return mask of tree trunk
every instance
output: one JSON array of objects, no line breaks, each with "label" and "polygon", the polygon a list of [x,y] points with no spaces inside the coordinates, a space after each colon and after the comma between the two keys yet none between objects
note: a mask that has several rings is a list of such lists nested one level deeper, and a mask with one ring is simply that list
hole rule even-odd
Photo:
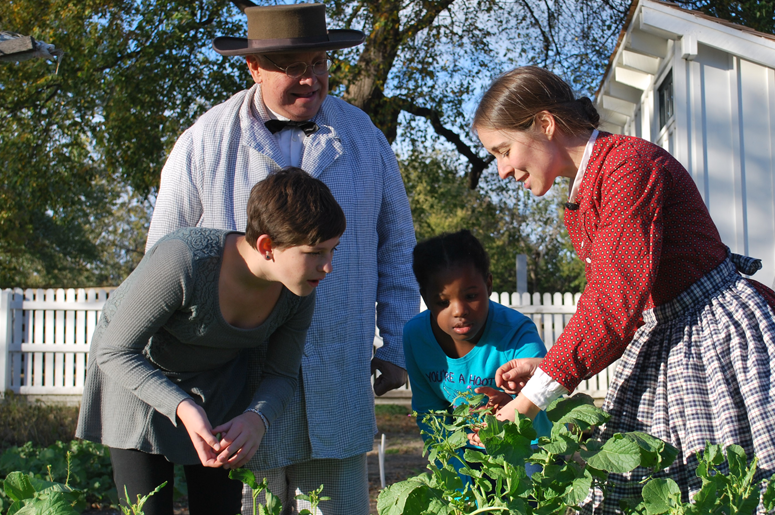
[{"label": "tree trunk", "polygon": [[399,15],[401,4],[395,0],[377,0],[368,3],[369,14],[373,21],[373,29],[366,39],[363,50],[355,67],[355,71],[345,83],[346,89],[342,99],[363,110],[369,115],[376,126],[381,129],[391,143],[396,138],[398,116],[400,112],[384,94],[384,88],[403,39]]}]

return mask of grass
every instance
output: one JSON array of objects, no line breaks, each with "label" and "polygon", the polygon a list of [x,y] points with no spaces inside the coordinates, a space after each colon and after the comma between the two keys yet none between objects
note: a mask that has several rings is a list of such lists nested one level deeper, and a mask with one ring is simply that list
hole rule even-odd
[{"label": "grass", "polygon": [[411,411],[410,407],[402,405],[384,405],[380,404],[375,406],[375,411],[377,426],[380,433],[410,433],[417,429],[415,418],[410,416]]},{"label": "grass", "polygon": [[378,430],[380,433],[393,434],[397,433],[415,435],[419,437],[420,433],[414,417],[410,416],[411,410],[410,406],[400,405],[385,405],[379,404],[375,406],[375,411]]},{"label": "grass", "polygon": [[48,447],[57,441],[68,442],[73,440],[78,417],[78,407],[53,404],[46,404],[39,401],[31,402],[8,391],[0,402],[0,451],[13,446],[19,446],[31,441],[35,446]]},{"label": "grass", "polygon": [[378,416],[382,415],[386,416],[395,415],[407,415],[412,411],[409,407],[404,405],[386,404],[376,404],[375,407],[375,412]]}]

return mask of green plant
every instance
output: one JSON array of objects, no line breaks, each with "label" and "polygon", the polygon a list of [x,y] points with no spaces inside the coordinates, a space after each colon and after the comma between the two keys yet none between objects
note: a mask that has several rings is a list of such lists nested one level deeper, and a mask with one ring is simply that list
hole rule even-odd
[{"label": "green plant", "polygon": [[[445,411],[426,414],[422,420],[427,438],[424,449],[429,459],[429,472],[388,487],[379,495],[377,508],[380,515],[419,515],[429,513],[441,515],[479,514],[483,513],[564,514],[568,508],[574,508],[585,498],[593,484],[604,487],[609,472],[628,472],[641,465],[659,470],[669,465],[678,453],[668,444],[643,433],[621,434],[604,443],[587,439],[588,429],[607,421],[608,415],[594,405],[591,397],[580,395],[553,403],[546,412],[554,424],[551,437],[540,437],[537,452],[531,448],[531,441],[537,437],[530,420],[518,414],[515,423],[499,421],[480,405],[483,397],[466,393],[465,400],[450,413]],[[467,448],[467,433],[476,428],[486,452]],[[541,470],[528,477],[524,467],[527,462],[541,465]],[[461,476],[471,480],[464,482]]]},{"label": "green plant", "polygon": [[[119,507],[123,515],[143,515],[143,507],[149,498],[161,490],[168,482],[165,481],[148,494],[144,496],[137,494],[137,502],[129,506],[119,505]],[[129,496],[125,485],[124,488],[125,498],[129,503]]]},{"label": "green plant", "polygon": [[[278,497],[272,494],[268,487],[266,477],[259,484],[252,471],[243,468],[230,470],[229,477],[232,479],[241,481],[250,487],[252,492],[253,506],[253,515],[279,515],[282,510],[282,505]],[[299,494],[294,498],[306,501],[311,504],[311,510],[304,509],[299,512],[299,515],[316,515],[318,506],[321,501],[331,500],[330,498],[320,495],[324,487],[321,484],[320,487],[306,494]],[[261,505],[257,503],[257,498],[262,491],[265,492],[266,505]]]},{"label": "green plant", "polygon": [[[377,508],[380,515],[454,515],[487,513],[552,514],[564,515],[569,508],[577,508],[594,486],[606,493],[608,473],[627,473],[639,466],[658,472],[669,466],[677,456],[677,450],[668,443],[642,432],[616,434],[605,442],[589,439],[590,429],[608,420],[609,416],[594,405],[590,397],[578,394],[570,398],[556,401],[547,410],[547,415],[554,424],[551,436],[538,439],[538,450],[534,451],[529,443],[537,437],[530,420],[518,414],[515,422],[500,422],[480,406],[483,397],[465,393],[463,402],[450,413],[443,411],[426,414],[422,419],[426,440],[424,449],[429,459],[429,472],[388,487],[379,495]],[[672,479],[650,478],[644,482],[641,498],[622,501],[621,509],[631,515],[752,515],[756,510],[761,496],[762,506],[767,511],[775,509],[775,480],[754,482],[758,459],[753,458],[750,464],[742,448],[736,445],[727,447],[725,460],[722,446],[709,444],[699,458],[698,475],[702,480],[702,489],[693,497],[693,503],[682,503],[680,489]],[[486,452],[467,448],[467,433],[477,429]],[[527,477],[525,463],[539,464],[542,470]]]},{"label": "green plant", "polygon": [[[775,509],[775,482],[771,478],[768,482],[762,481],[754,482],[758,459],[754,457],[749,464],[745,453],[740,445],[732,445],[726,448],[726,458],[722,446],[708,443],[704,451],[698,455],[699,460],[697,474],[702,480],[702,488],[694,495],[692,503],[682,503],[680,489],[673,479],[654,479],[644,485],[641,502],[623,506],[632,514],[653,515],[669,514],[674,515],[731,515],[754,514],[761,498],[763,508],[768,512]],[[726,468],[729,473],[723,473]]]},{"label": "green plant", "polygon": [[102,445],[80,440],[74,440],[68,443],[58,442],[46,448],[35,447],[30,441],[20,447],[13,447],[5,451],[0,458],[0,476],[5,476],[15,471],[21,471],[32,478],[63,482],[84,493],[89,503],[118,504],[117,494],[113,481],[109,450]]},{"label": "green plant", "polygon": [[[263,479],[261,483],[258,483],[253,472],[247,469],[242,468],[230,470],[229,477],[232,479],[241,481],[250,487],[252,492],[253,506],[253,515],[279,515],[282,509],[282,506],[278,498],[272,494],[268,487],[266,478]],[[259,505],[257,502],[257,497],[263,490],[265,493],[266,505]]]},{"label": "green plant", "polygon": [[12,501],[6,513],[8,515],[78,515],[86,506],[82,492],[71,488],[66,484],[62,484],[31,477],[21,472],[16,471],[9,474],[3,482],[3,490],[6,497]]},{"label": "green plant", "polygon": [[330,500],[330,498],[325,496],[321,496],[322,491],[324,487],[322,484],[318,488],[312,491],[307,494],[298,494],[295,498],[299,500],[303,500],[309,502],[311,506],[311,510],[304,509],[299,512],[299,515],[317,515],[317,508],[320,502],[323,501]]}]

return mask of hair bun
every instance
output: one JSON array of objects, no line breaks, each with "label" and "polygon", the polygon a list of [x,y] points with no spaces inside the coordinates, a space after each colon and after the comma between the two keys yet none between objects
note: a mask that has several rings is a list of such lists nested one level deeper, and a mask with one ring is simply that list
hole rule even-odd
[{"label": "hair bun", "polygon": [[597,127],[600,120],[600,116],[590,98],[585,96],[575,100],[580,103],[588,119],[593,126]]}]

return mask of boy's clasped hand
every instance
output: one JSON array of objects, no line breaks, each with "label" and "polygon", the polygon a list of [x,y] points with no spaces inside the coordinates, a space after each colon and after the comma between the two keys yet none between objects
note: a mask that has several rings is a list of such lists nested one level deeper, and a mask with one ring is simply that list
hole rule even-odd
[{"label": "boy's clasped hand", "polygon": [[241,467],[247,463],[257,450],[266,431],[264,424],[260,416],[251,412],[244,413],[217,427],[212,427],[203,409],[190,399],[186,399],[179,404],[177,410],[177,417],[182,422],[188,433],[195,448],[202,465],[206,467],[233,469]]}]

